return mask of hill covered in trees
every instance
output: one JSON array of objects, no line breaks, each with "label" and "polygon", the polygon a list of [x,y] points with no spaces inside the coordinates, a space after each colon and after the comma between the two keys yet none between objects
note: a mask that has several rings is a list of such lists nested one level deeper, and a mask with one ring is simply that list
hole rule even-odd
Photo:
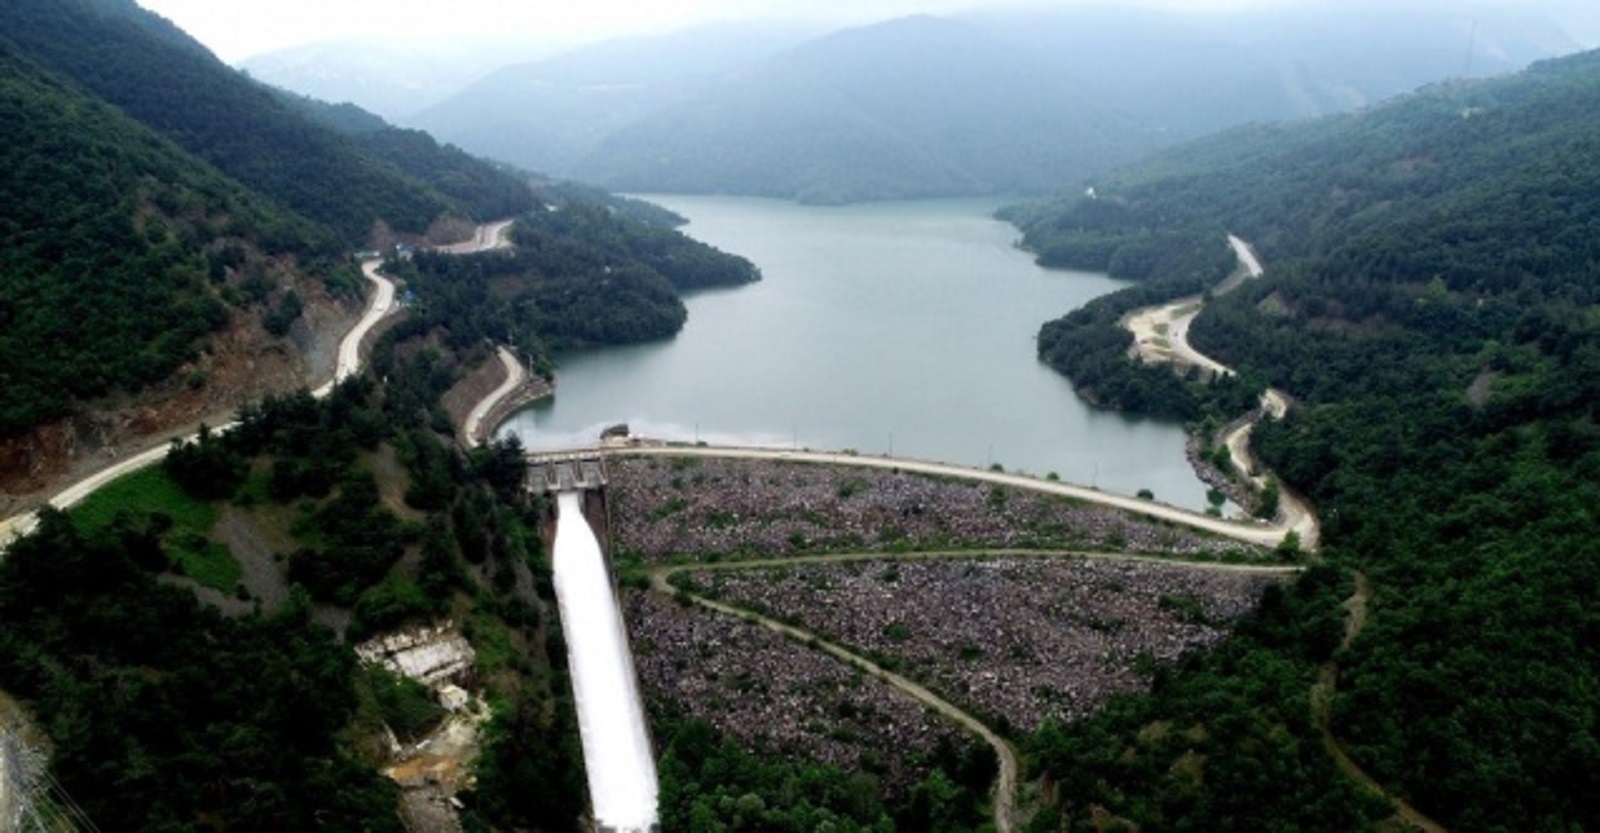
[{"label": "hill covered in trees", "polygon": [[[339,316],[333,299],[358,300],[363,282],[346,256],[379,227],[416,237],[446,218],[457,224],[521,214],[535,203],[525,178],[375,119],[349,131],[330,128],[326,104],[289,100],[223,65],[174,26],[125,0],[22,1],[0,5],[0,284],[0,478],[7,488],[36,488],[35,474],[54,470],[76,442],[30,435],[48,423],[66,435],[59,421],[111,396],[146,396],[136,407],[161,409],[180,395],[196,401],[181,408],[225,410],[243,401],[232,392],[207,393],[209,369],[273,363],[276,375],[256,367],[244,396],[263,395],[266,376],[289,385],[317,371],[310,356],[324,335],[300,320],[328,322]],[[161,430],[160,418],[139,415],[143,430]],[[113,426],[101,443],[130,440]]]},{"label": "hill covered in trees", "polygon": [[[379,219],[399,232],[421,234],[440,216],[453,213],[467,218],[489,219],[506,209],[503,193],[479,194],[452,186],[452,179],[437,174],[461,169],[460,159],[422,161],[421,157],[441,153],[437,146],[396,149],[391,141],[378,156],[353,141],[304,117],[257,83],[227,67],[177,28],[126,0],[18,0],[0,7],[0,35],[22,54],[67,77],[245,185],[313,220],[333,227],[347,242],[360,242]],[[484,164],[478,174],[491,177],[495,171]]]},{"label": "hill covered in trees", "polygon": [[418,301],[411,326],[438,329],[445,344],[462,351],[487,340],[511,344],[548,376],[554,364],[555,349],[630,343],[676,335],[688,318],[680,293],[701,288],[735,286],[760,279],[760,272],[750,261],[691,239],[669,227],[673,214],[578,187],[554,187],[541,190],[545,206],[519,221],[512,231],[515,250],[468,256],[419,253],[408,263],[397,265],[396,274]]},{"label": "hill covered in trees", "polygon": [[583,768],[547,558],[541,556],[539,514],[521,492],[523,461],[514,443],[463,455],[433,429],[440,396],[472,358],[432,349],[416,335],[380,344],[373,363],[383,382],[354,378],[320,402],[303,393],[268,399],[241,411],[239,430],[177,446],[164,465],[115,484],[69,515],[47,511],[37,532],[11,546],[0,568],[0,687],[24,700],[51,740],[50,774],[94,825],[107,830],[290,829],[403,830],[395,783],[380,773],[396,736],[413,742],[444,717],[427,688],[358,662],[350,643],[408,624],[456,623],[477,654],[470,673],[494,708],[464,815],[474,829],[574,829],[584,804]]},{"label": "hill covered in trees", "polygon": [[275,287],[267,277],[273,258],[294,257],[311,269],[327,269],[337,239],[325,229],[254,194],[143,125],[24,58],[0,39],[0,165],[0,284],[0,438],[69,413],[77,403],[120,388],[135,388],[162,380],[191,357],[199,340],[229,323],[231,307],[264,309]]},{"label": "hill covered in trees", "polygon": [[[1151,700],[1045,742],[1048,773],[1082,789],[1062,791],[1079,819],[1090,802],[1139,822],[1215,819],[1217,796],[1199,801],[1178,776],[1079,754],[1088,743],[1115,752],[1152,721],[1195,720],[1210,695],[1210,727],[1278,725],[1291,733],[1257,769],[1275,772],[1271,785],[1232,786],[1233,795],[1289,794],[1310,776],[1291,750],[1321,744],[1300,697],[1326,657],[1337,662],[1332,734],[1377,781],[1452,829],[1572,827],[1597,816],[1593,778],[1600,755],[1594,688],[1600,680],[1595,653],[1600,565],[1591,539],[1600,473],[1600,335],[1595,267],[1600,254],[1600,52],[1541,63],[1502,80],[1432,86],[1379,107],[1307,124],[1243,129],[1186,147],[1097,183],[1097,196],[1012,212],[1044,262],[1110,270],[1141,283],[1043,327],[1040,356],[1092,390],[1129,392],[1171,376],[1128,360],[1117,319],[1133,307],[1197,292],[1225,271],[1223,234],[1233,232],[1258,245],[1269,276],[1210,302],[1191,329],[1197,348],[1298,400],[1286,421],[1257,429],[1265,462],[1320,507],[1326,559],[1364,572],[1373,587],[1366,626],[1348,650],[1246,638],[1161,689]],[[1201,385],[1177,385],[1174,408],[1199,408],[1216,393]],[[1213,738],[1191,744],[1209,772],[1230,750]],[[1103,397],[1128,406],[1144,406],[1134,397]]]}]

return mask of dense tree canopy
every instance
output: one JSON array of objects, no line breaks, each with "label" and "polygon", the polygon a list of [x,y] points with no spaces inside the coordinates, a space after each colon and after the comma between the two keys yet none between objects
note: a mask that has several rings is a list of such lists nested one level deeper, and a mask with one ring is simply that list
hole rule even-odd
[{"label": "dense tree canopy", "polygon": [[759,272],[749,261],[717,250],[662,225],[633,219],[641,210],[623,211],[613,204],[593,201],[587,192],[577,189],[559,191],[560,200],[520,220],[513,230],[516,249],[465,257],[422,253],[397,268],[409,291],[416,293],[419,315],[417,326],[441,326],[451,345],[461,348],[488,340],[513,343],[548,371],[551,348],[642,342],[673,335],[682,327],[687,315],[679,294],[689,289],[740,284],[759,279]]},{"label": "dense tree canopy", "polygon": [[[259,274],[267,255],[294,255],[311,263],[332,253],[331,236],[235,184],[148,129],[22,57],[0,41],[0,191],[0,437],[70,412],[77,402],[118,389],[135,389],[164,379],[193,355],[199,340],[228,321],[230,303],[247,306],[263,295],[246,285],[246,273]],[[261,278],[258,289],[269,292],[272,285]]]},{"label": "dense tree canopy", "polygon": [[440,165],[461,166],[443,155],[421,162],[418,148],[382,147],[394,160],[387,161],[363,150],[358,143],[302,116],[261,86],[221,63],[180,31],[126,0],[15,0],[0,6],[0,36],[22,53],[69,78],[247,186],[305,216],[336,229],[347,242],[360,242],[377,219],[402,232],[421,233],[443,213],[472,214],[462,202],[426,184],[430,177],[448,181]]},{"label": "dense tree canopy", "polygon": [[[1376,780],[1451,827],[1488,830],[1570,826],[1597,817],[1592,780],[1600,750],[1594,691],[1600,676],[1592,641],[1599,628],[1593,508],[1600,495],[1600,332],[1595,311],[1600,295],[1600,53],[1538,64],[1523,74],[1489,82],[1440,85],[1361,113],[1303,125],[1251,128],[1194,145],[1104,183],[1095,199],[1027,209],[1017,215],[1036,251],[1063,262],[1109,266],[1116,254],[1161,236],[1177,247],[1197,229],[1231,230],[1259,246],[1269,277],[1210,303],[1190,331],[1199,349],[1287,391],[1301,402],[1287,420],[1258,430],[1260,452],[1286,482],[1308,494],[1321,509],[1327,558],[1362,569],[1374,583],[1373,617],[1342,663],[1333,729]],[[1116,379],[1132,371],[1111,337],[1112,315],[1075,315],[1046,326],[1040,350],[1071,373],[1108,366]],[[1195,290],[1184,271],[1158,267],[1141,287],[1102,301],[1125,309]],[[1216,242],[1196,242],[1192,262],[1210,263]],[[1076,344],[1098,358],[1053,355],[1060,344]],[[1263,707],[1259,700],[1229,708],[1228,715]]]}]

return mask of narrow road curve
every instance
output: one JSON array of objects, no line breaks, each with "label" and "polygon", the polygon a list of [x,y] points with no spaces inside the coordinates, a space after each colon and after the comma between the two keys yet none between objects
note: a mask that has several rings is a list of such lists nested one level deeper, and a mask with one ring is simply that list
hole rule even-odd
[{"label": "narrow road curve", "polygon": [[[361,365],[361,346],[366,337],[381,320],[396,311],[394,284],[377,272],[382,261],[372,259],[362,262],[362,273],[375,289],[362,316],[340,343],[332,379],[312,392],[317,399],[327,396],[336,384],[359,372]],[[161,461],[169,449],[171,443],[163,443],[87,476],[59,492],[48,500],[48,506],[63,510],[73,507],[99,488],[124,475]],[[515,220],[504,220],[481,226],[473,240],[440,250],[455,253],[470,253],[509,246],[506,231]],[[15,540],[32,532],[37,526],[37,514],[31,512],[0,520],[0,555]],[[231,422],[214,429],[220,432],[231,427]]]},{"label": "narrow road curve", "polygon": [[[1011,833],[1014,829],[1013,821],[1015,793],[1020,771],[1020,763],[1015,748],[973,716],[913,681],[885,669],[870,660],[807,631],[777,621],[748,610],[725,604],[694,594],[684,594],[692,603],[715,612],[740,618],[763,626],[789,639],[819,649],[833,657],[879,679],[947,717],[981,738],[993,748],[997,756],[999,768],[992,795],[995,827],[999,833]],[[651,578],[653,590],[674,597],[678,593],[667,581],[665,571],[656,571]]]},{"label": "narrow road curve", "polygon": [[313,396],[320,399],[330,394],[334,386],[358,372],[361,366],[361,346],[366,337],[377,324],[394,310],[395,285],[377,271],[382,262],[375,259],[362,262],[362,273],[376,288],[362,317],[341,342],[332,379],[312,392]]},{"label": "narrow road curve", "polygon": [[[341,342],[332,380],[312,392],[318,399],[327,396],[336,384],[360,370],[360,343],[376,324],[393,310],[394,284],[376,272],[380,261],[370,260],[363,263],[362,272],[376,287],[363,316]],[[121,460],[82,479],[62,490],[48,500],[48,506],[65,511],[80,503],[95,491],[119,477],[157,463],[164,459],[170,449],[170,443],[163,443],[131,457]],[[36,513],[28,513],[0,521],[0,553],[13,541],[30,533],[38,526]],[[215,431],[225,431],[233,426],[232,422],[216,427]]]},{"label": "narrow road curve", "polygon": [[484,444],[485,437],[479,435],[484,417],[527,379],[526,369],[510,349],[504,346],[497,346],[497,353],[506,371],[506,379],[502,384],[474,405],[463,422],[462,433],[470,447]]},{"label": "narrow road curve", "polygon": [[748,447],[641,445],[578,450],[574,453],[601,453],[631,456],[690,457],[786,461],[906,471],[920,474],[985,482],[1069,498],[1125,510],[1193,528],[1245,543],[1270,547],[1277,546],[1291,528],[1279,525],[1230,521],[1155,501],[1105,492],[1085,486],[990,470],[922,460],[826,452]]},{"label": "narrow road curve", "polygon": [[473,238],[463,242],[436,247],[436,251],[447,254],[469,254],[509,247],[510,243],[506,232],[514,223],[515,219],[507,219],[478,226]]},{"label": "narrow road curve", "polygon": [[[1191,295],[1162,305],[1135,310],[1124,319],[1124,325],[1135,336],[1129,354],[1154,363],[1170,363],[1180,367],[1198,367],[1215,376],[1234,375],[1232,369],[1195,349],[1188,340],[1189,326],[1204,306],[1204,298]],[[1315,512],[1302,498],[1283,488],[1280,492],[1280,514],[1276,526],[1296,533],[1304,550],[1315,553],[1320,547],[1320,525]],[[1266,487],[1270,473],[1259,471],[1248,444],[1255,420],[1244,423],[1224,439],[1233,461],[1257,491]],[[1227,294],[1244,282],[1262,277],[1266,271],[1251,246],[1236,235],[1229,235],[1228,242],[1239,262],[1239,269],[1216,288],[1215,295]],[[1288,409],[1288,397],[1281,392],[1270,388],[1262,394],[1261,415],[1274,420],[1282,419]]]}]

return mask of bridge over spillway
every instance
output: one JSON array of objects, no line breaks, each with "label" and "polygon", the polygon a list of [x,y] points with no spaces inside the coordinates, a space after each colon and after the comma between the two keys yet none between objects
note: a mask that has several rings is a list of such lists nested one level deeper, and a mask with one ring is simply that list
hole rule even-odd
[{"label": "bridge over spillway", "polygon": [[628,640],[607,560],[595,528],[604,529],[604,489],[606,480],[603,460],[595,454],[529,455],[525,485],[530,493],[555,496],[556,511],[552,563],[560,617],[569,647],[569,665],[596,828],[607,831],[649,831],[657,828],[657,775]]},{"label": "bridge over spillway", "polygon": [[554,494],[564,492],[602,490],[606,484],[606,478],[603,458],[595,454],[541,454],[528,456],[526,486],[529,491],[540,494]]}]

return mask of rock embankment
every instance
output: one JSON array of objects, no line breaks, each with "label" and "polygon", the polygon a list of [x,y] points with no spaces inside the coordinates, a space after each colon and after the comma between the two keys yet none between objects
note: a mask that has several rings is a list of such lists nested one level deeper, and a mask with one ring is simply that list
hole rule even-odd
[{"label": "rock embankment", "polygon": [[1229,552],[1260,554],[1262,550],[1115,509],[999,485],[926,476],[887,469],[852,468],[765,460],[613,457],[608,464],[613,539],[618,553],[658,564],[680,556],[705,561],[744,556],[775,557],[813,552],[832,552],[1024,547],[1132,552],[1216,559]]},{"label": "rock embankment", "polygon": [[766,748],[789,759],[823,763],[877,776],[889,794],[900,797],[928,775],[930,755],[943,744],[963,748],[975,743],[966,732],[891,688],[826,655],[752,623],[682,604],[657,593],[631,592],[623,600],[640,682],[649,699],[706,721],[747,748]]},{"label": "rock embankment", "polygon": [[895,560],[710,571],[689,574],[689,590],[800,625],[826,639],[854,647],[1007,730],[1034,731],[1049,717],[1064,722],[1083,718],[1100,708],[1114,694],[1144,690],[1154,669],[1221,642],[1236,619],[1255,607],[1266,587],[1283,579],[1282,573],[1217,569],[1208,566],[1107,558],[1011,558],[968,562]]},{"label": "rock embankment", "polygon": [[416,627],[376,637],[354,647],[361,662],[379,665],[394,673],[427,685],[450,714],[426,736],[406,746],[390,735],[389,751],[394,763],[383,772],[401,787],[401,811],[409,830],[425,833],[456,833],[461,830],[456,793],[472,787],[472,762],[481,749],[483,727],[492,715],[486,703],[463,687],[471,687],[477,655],[454,622],[447,621],[433,626]]}]

